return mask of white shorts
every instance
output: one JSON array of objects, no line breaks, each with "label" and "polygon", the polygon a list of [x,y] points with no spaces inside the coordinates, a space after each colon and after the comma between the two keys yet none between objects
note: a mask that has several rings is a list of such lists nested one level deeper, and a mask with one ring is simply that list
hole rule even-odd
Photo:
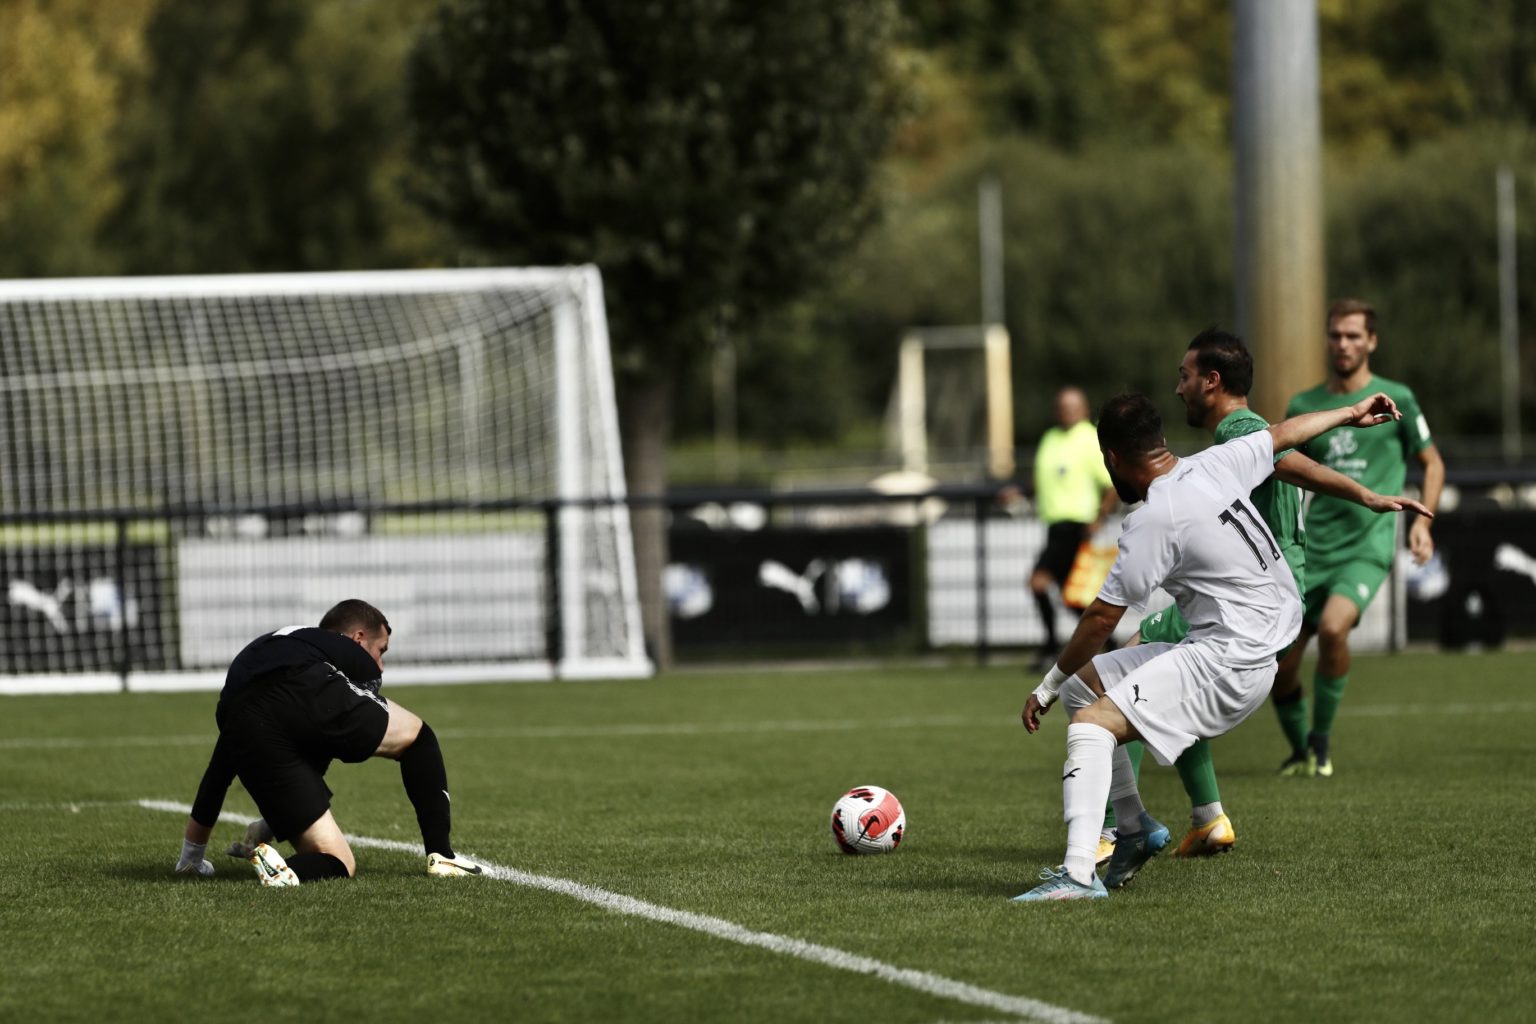
[{"label": "white shorts", "polygon": [[1210,739],[1230,731],[1263,703],[1271,689],[1277,666],[1273,659],[1239,669],[1229,664],[1215,647],[1192,640],[1178,644],[1154,643],[1123,648],[1094,657],[1093,663],[1107,695],[1135,728],[1161,765],[1169,765],[1197,739]]}]

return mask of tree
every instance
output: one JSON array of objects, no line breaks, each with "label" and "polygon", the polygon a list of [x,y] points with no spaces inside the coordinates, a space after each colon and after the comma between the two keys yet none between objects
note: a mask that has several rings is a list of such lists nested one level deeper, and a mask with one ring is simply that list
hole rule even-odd
[{"label": "tree", "polygon": [[[898,21],[892,0],[834,3],[794,0],[768,5],[709,0],[614,4],[591,0],[447,0],[419,39],[411,64],[411,106],[423,202],[484,259],[523,264],[595,263],[605,277],[632,491],[663,491],[670,388],[685,365],[702,356],[717,330],[741,331],[813,286],[875,216],[875,175],[902,113],[904,92],[896,42]],[[638,555],[649,636],[659,663],[670,660],[659,586],[665,548],[658,517],[637,517]]]},{"label": "tree", "polygon": [[125,192],[111,229],[128,270],[138,273],[190,273],[363,268],[419,263],[437,253],[426,218],[404,198],[400,185],[406,136],[401,67],[414,29],[429,9],[429,0],[238,0],[209,4],[197,0],[162,0],[144,35],[150,69],[129,105],[121,135],[120,175]]},{"label": "tree", "polygon": [[113,128],[120,116],[124,83],[143,70],[142,30],[154,0],[129,0],[104,5],[93,0],[0,0],[0,132],[0,277],[108,274],[116,268],[99,243],[99,232],[118,197],[112,146]]}]

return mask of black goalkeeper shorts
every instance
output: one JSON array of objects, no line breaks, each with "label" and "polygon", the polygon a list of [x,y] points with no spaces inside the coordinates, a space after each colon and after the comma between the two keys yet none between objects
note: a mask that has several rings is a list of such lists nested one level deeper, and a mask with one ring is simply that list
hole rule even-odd
[{"label": "black goalkeeper shorts", "polygon": [[332,759],[356,764],[374,755],[387,730],[389,716],[385,700],[322,663],[291,678],[254,683],[232,707],[219,709],[220,734],[227,740],[235,771],[278,839],[293,839],[327,812],[332,792],[323,779]]}]

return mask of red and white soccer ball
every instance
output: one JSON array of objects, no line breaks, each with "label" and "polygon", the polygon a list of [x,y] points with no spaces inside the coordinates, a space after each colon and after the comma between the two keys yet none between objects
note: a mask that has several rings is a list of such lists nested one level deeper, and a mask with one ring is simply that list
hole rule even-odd
[{"label": "red and white soccer ball", "polygon": [[885,853],[894,851],[902,840],[905,828],[905,815],[902,805],[895,795],[878,786],[858,786],[845,793],[834,805],[831,815],[831,832],[840,849],[847,854]]}]

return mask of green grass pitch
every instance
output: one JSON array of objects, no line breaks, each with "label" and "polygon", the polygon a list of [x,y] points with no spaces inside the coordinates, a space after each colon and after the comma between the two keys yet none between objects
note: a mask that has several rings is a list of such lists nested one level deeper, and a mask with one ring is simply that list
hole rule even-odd
[{"label": "green grass pitch", "polygon": [[[356,881],[266,891],[245,865],[215,854],[219,875],[209,881],[172,875],[183,818],[137,805],[139,799],[190,801],[213,740],[213,694],[7,698],[0,707],[0,1020],[139,1020],[880,1021],[888,1024],[1029,1019],[1069,1021],[1074,1013],[1115,1021],[1522,1021],[1536,1004],[1536,883],[1523,855],[1535,791],[1533,655],[1358,657],[1334,739],[1336,774],[1331,780],[1278,780],[1283,741],[1267,707],[1214,746],[1224,801],[1239,834],[1236,852],[1211,861],[1154,860],[1126,891],[1098,904],[1020,906],[1008,902],[1063,851],[1059,785],[1065,719],[1058,708],[1030,738],[1017,719],[1032,680],[1015,668],[891,668],[676,675],[653,681],[386,689],[434,725],[444,745],[454,795],[456,845],[499,866],[580,884],[777,938],[769,949],[500,878],[427,879],[420,854],[359,847]],[[399,842],[419,839],[394,764],[333,767],[334,812],[349,834]],[[832,802],[855,783],[887,786],[905,803],[908,839],[893,856],[852,858],[836,852],[826,825]],[[1150,809],[1181,834],[1188,810],[1174,774],[1148,759],[1142,784]],[[790,939],[844,952],[856,970],[800,957]],[[955,985],[952,991],[869,970],[873,962]],[[226,810],[249,813],[250,799],[237,786]],[[242,830],[230,822],[214,832],[219,849]]]}]

